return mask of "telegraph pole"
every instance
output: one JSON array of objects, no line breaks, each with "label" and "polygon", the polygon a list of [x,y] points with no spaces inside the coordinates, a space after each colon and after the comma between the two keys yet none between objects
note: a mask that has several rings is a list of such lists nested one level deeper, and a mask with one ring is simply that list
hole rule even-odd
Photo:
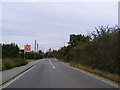
[{"label": "telegraph pole", "polygon": [[36,39],[35,41],[34,52],[34,59],[36,59]]},{"label": "telegraph pole", "polygon": [[37,54],[36,52],[37,56],[36,54],[37,60],[39,57],[38,52],[39,54],[38,49],[38,42],[37,44]]},{"label": "telegraph pole", "polygon": [[[28,49],[26,53],[27,55],[26,54],[27,58],[28,60]],[[27,45],[28,47],[28,44]]]},{"label": "telegraph pole", "polygon": [[39,46],[37,42],[37,54],[39,51],[38,50],[38,46]]}]

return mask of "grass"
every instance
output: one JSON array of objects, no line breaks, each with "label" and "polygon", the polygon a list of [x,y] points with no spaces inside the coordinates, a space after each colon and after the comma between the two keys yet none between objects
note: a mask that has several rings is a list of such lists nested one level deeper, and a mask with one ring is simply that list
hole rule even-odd
[{"label": "grass", "polygon": [[26,60],[27,63],[35,61],[36,60],[30,59],[32,60]]},{"label": "grass", "polygon": [[2,59],[0,59],[0,72],[2,69]]},{"label": "grass", "polygon": [[120,83],[119,79],[120,75],[107,72],[102,71],[97,69],[93,69],[90,67],[85,66],[78,64],[74,62],[69,62],[69,66],[70,65],[77,68],[84,70],[97,75],[103,77],[112,81],[120,84]]},{"label": "grass", "polygon": [[25,60],[21,58],[6,58],[4,59],[0,59],[0,71],[6,70],[10,69],[14,67],[18,67],[24,65],[28,64],[27,63],[35,61],[34,59],[26,60]]},{"label": "grass", "polygon": [[21,58],[5,58],[7,59],[3,59],[2,62],[2,70],[4,70],[11,69],[11,68],[20,66],[25,65],[28,63],[27,61]]}]

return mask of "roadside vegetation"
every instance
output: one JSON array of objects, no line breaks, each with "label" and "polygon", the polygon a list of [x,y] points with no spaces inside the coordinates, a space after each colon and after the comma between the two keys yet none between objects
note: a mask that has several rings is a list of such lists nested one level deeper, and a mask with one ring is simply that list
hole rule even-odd
[{"label": "roadside vegetation", "polygon": [[119,81],[120,71],[119,72],[120,64],[120,54],[119,50],[120,44],[120,28],[117,27],[117,26],[110,28],[112,27],[106,26],[107,27],[100,26],[102,27],[96,28],[96,30],[89,35],[85,36],[86,35],[78,34],[79,35],[72,34],[70,35],[70,39],[68,43],[70,45],[63,47],[57,51],[55,51],[55,50],[49,53],[50,58],[51,57],[55,57],[65,62],[69,63],[73,66],[83,69],[88,71],[99,75],[107,78],[118,83],[120,83]]},{"label": "roadside vegetation", "polygon": [[24,54],[24,50],[20,50],[20,49],[17,44],[13,43],[9,44],[4,44],[0,45],[2,46],[2,56],[0,66],[0,70],[5,70],[10,69],[14,67],[18,67],[23,65],[27,65],[26,64],[35,60],[42,59],[44,57],[44,53],[40,51],[38,52],[40,53],[34,53],[33,51],[29,53]]},{"label": "roadside vegetation", "polygon": [[27,63],[35,61],[34,59],[27,59],[26,61]]},{"label": "roadside vegetation", "polygon": [[11,68],[20,66],[24,65],[28,63],[27,61],[21,58],[5,58],[7,59],[3,59],[2,66],[2,70],[6,70]]},{"label": "roadside vegetation", "polygon": [[109,72],[103,71],[99,69],[95,69],[97,68],[93,69],[91,67],[79,64],[78,65],[75,61],[75,64],[74,62],[70,62],[68,63],[72,66],[86,71],[100,76],[115,82],[118,83],[120,83],[118,74],[114,74]]},{"label": "roadside vegetation", "polygon": [[2,59],[0,59],[0,72],[2,69]]},{"label": "roadside vegetation", "polygon": [[0,43],[0,72],[2,69],[2,45]]}]

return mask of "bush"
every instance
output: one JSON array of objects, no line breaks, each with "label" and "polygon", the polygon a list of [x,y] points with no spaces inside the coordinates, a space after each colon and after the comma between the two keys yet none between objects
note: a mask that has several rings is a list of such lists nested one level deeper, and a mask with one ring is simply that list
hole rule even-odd
[{"label": "bush", "polygon": [[5,58],[7,59],[3,59],[2,66],[2,70],[6,70],[11,68],[21,66],[27,64],[26,60],[25,60],[21,58]]},{"label": "bush", "polygon": [[19,56],[19,48],[17,44],[13,43],[9,44],[3,44],[2,47],[2,58],[14,58]]},{"label": "bush", "polygon": [[96,31],[95,31],[91,33],[91,37],[86,36],[79,34],[81,35],[70,35],[69,46],[61,48],[61,49],[56,52],[53,53],[53,56],[59,59],[63,59],[65,61],[73,61],[79,64],[90,67],[93,69],[97,69],[106,72],[108,72],[116,74],[120,74],[119,70],[120,66],[119,54],[118,47],[120,47],[120,40],[119,42],[120,36],[120,28],[116,27],[111,28],[107,26],[108,27],[104,27],[102,26],[97,29],[96,27]]},{"label": "bush", "polygon": [[[30,52],[25,54],[25,59],[35,59],[35,60],[44,58],[44,53],[34,53],[34,52]],[[24,58],[24,56],[22,56],[22,52],[20,56],[22,56],[22,58]],[[24,54],[23,55],[24,55]]]}]

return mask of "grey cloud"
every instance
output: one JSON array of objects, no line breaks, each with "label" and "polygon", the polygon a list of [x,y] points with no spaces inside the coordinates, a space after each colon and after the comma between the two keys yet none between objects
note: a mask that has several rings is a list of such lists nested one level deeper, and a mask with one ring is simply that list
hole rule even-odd
[{"label": "grey cloud", "polygon": [[76,3],[62,3],[55,3],[49,2],[45,3],[21,3],[9,2],[11,3],[4,2],[2,7],[3,11],[3,42],[6,43],[12,42],[16,42],[20,45],[21,49],[23,45],[27,42],[32,43],[30,44],[34,45],[34,40],[37,39],[37,41],[42,45],[40,46],[47,49],[51,47],[53,48],[57,48],[61,46],[59,45],[63,45],[63,42],[67,42],[69,39],[69,35],[72,33],[81,33],[86,35],[88,31],[93,31],[95,26],[106,25],[108,24],[113,25],[117,24],[117,3],[108,3],[110,2],[104,3],[97,3],[93,2],[89,3],[80,3],[82,2]]}]

